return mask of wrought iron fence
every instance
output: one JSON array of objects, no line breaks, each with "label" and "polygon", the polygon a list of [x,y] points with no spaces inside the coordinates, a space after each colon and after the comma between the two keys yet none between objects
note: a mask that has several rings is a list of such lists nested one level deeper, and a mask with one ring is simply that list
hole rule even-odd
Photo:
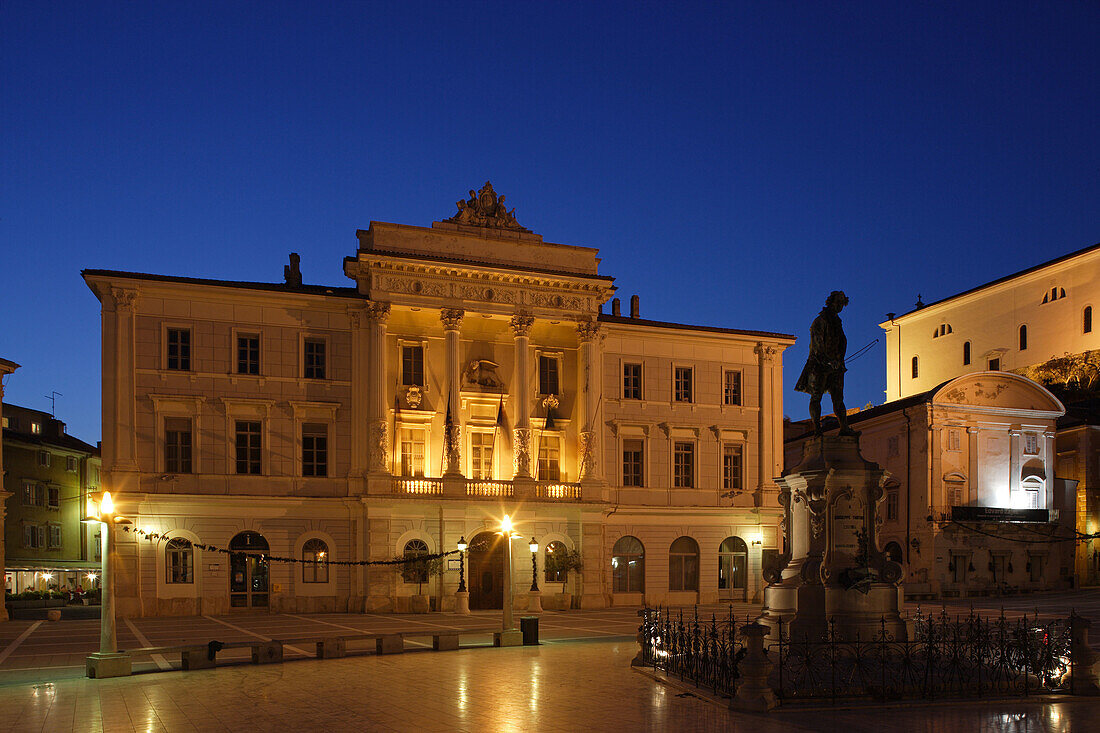
[{"label": "wrought iron fence", "polygon": [[1040,693],[1074,693],[1069,672],[1073,653],[1072,638],[1075,615],[1066,620],[1040,620],[1038,616],[1009,619],[1003,614],[994,618],[983,618],[972,613],[952,617],[944,611],[937,615],[912,617],[908,625],[910,639],[895,639],[887,630],[885,619],[871,639],[841,639],[831,621],[822,639],[791,638],[785,625],[779,623],[774,640],[766,646],[773,664],[772,685],[780,700],[871,698],[881,700],[955,698],[994,696],[1024,696]]},{"label": "wrought iron fence", "polygon": [[674,614],[667,608],[645,608],[641,613],[643,620],[639,630],[640,652],[640,663],[723,696],[733,696],[736,686],[738,663],[744,654],[744,647],[737,634],[739,626],[750,621],[749,617],[735,618],[731,605],[728,614],[720,618],[712,613],[710,621],[700,620],[697,607],[686,620],[682,608]]}]

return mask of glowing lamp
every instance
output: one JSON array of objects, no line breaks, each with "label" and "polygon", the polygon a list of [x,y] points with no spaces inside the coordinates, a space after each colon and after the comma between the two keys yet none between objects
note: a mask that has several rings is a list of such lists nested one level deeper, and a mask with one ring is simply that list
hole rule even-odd
[{"label": "glowing lamp", "polygon": [[501,523],[502,533],[506,535],[506,536],[510,536],[513,528],[512,521],[509,515],[505,514],[503,518]]},{"label": "glowing lamp", "polygon": [[457,543],[457,549],[461,552],[465,552],[469,546],[463,535]]},{"label": "glowing lamp", "polygon": [[114,505],[109,491],[104,491],[101,503],[101,510],[103,514],[110,515],[114,513]]},{"label": "glowing lamp", "polygon": [[529,543],[529,548],[532,553],[537,553],[539,548],[537,540],[533,536]]}]

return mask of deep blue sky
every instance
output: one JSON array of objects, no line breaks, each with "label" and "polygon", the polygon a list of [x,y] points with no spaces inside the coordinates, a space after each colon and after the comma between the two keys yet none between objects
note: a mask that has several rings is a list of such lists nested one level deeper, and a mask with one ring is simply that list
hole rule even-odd
[{"label": "deep blue sky", "polygon": [[[299,251],[307,283],[346,284],[340,260],[355,250],[354,230],[376,220],[422,225],[454,214],[454,202],[489,178],[515,208],[518,220],[550,241],[598,247],[625,300],[638,292],[644,318],[796,333],[801,341],[785,355],[786,413],[804,418],[807,398],[791,390],[805,357],[808,326],[830,289],[844,289],[852,301],[844,316],[851,352],[878,336],[885,312],[909,310],[920,292],[927,302],[1100,240],[1100,5],[1082,0],[1044,3],[817,2],[564,4],[258,2],[170,3],[4,2],[0,14],[0,355],[24,365],[8,382],[7,401],[47,409],[49,390],[61,391],[57,410],[75,436],[99,439],[99,305],[78,275],[81,268],[109,268],[228,279],[279,280],[288,251]],[[882,342],[849,367],[848,403],[855,406],[884,400],[884,349]]]}]

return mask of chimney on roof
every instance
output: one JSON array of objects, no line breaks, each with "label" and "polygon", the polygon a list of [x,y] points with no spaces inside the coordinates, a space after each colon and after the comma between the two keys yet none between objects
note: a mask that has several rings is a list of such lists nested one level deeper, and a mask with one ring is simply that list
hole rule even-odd
[{"label": "chimney on roof", "polygon": [[895,319],[896,313],[894,312],[888,312],[886,315],[887,320],[892,321]]},{"label": "chimney on roof", "polygon": [[630,307],[630,318],[639,318],[639,296],[636,294],[631,296]]},{"label": "chimney on roof", "polygon": [[289,256],[290,265],[284,265],[284,277],[286,285],[293,287],[302,287],[302,275],[300,269],[300,257],[298,253],[291,252]]},{"label": "chimney on roof", "polygon": [[619,298],[612,298],[612,308],[611,315],[617,317],[621,315],[621,306]]},{"label": "chimney on roof", "polygon": [[65,434],[66,430],[66,423],[55,418],[51,418],[47,424],[47,433],[50,437],[59,438]]}]

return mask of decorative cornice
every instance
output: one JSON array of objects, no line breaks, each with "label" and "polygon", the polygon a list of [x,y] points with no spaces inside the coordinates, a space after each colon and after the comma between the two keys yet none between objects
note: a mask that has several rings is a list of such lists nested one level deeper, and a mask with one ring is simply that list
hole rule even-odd
[{"label": "decorative cornice", "polygon": [[455,331],[459,330],[465,313],[464,309],[449,308],[445,308],[440,310],[440,319],[443,325],[445,331]]},{"label": "decorative cornice", "polygon": [[534,316],[518,314],[511,317],[510,325],[516,337],[525,337],[529,336],[531,328],[534,322]]}]

